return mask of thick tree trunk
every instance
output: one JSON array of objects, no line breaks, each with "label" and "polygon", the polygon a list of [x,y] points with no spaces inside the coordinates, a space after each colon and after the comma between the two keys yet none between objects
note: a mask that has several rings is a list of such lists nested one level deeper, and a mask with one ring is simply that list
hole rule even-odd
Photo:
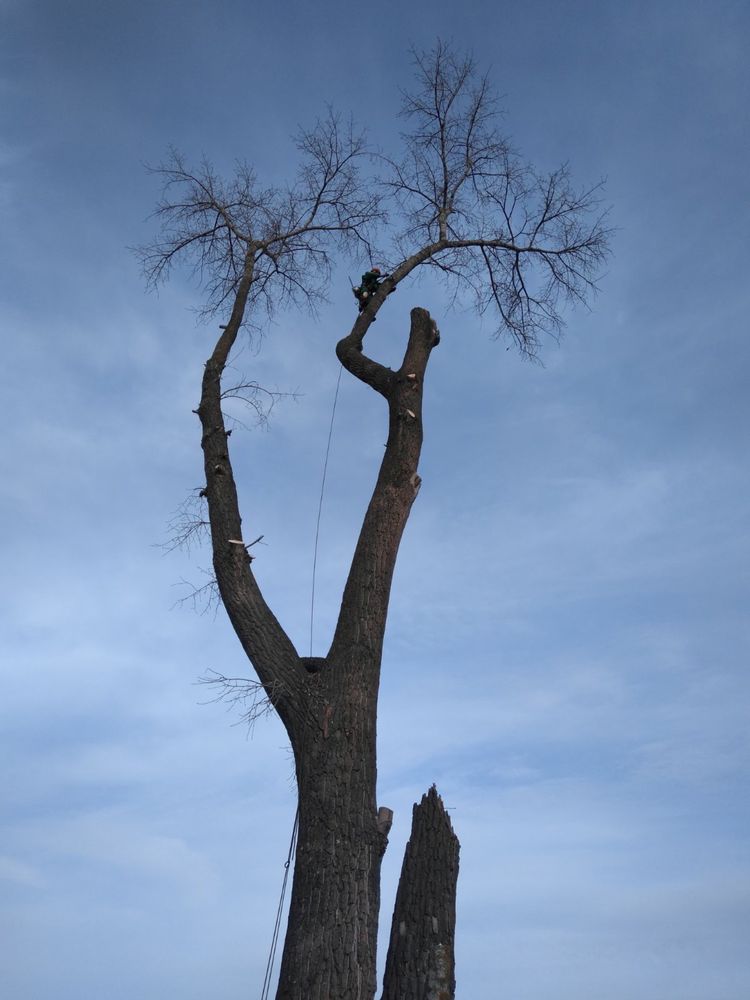
[{"label": "thick tree trunk", "polygon": [[376,957],[381,861],[388,841],[379,826],[376,796],[376,712],[383,641],[392,576],[401,537],[420,483],[416,471],[422,443],[421,411],[423,378],[429,356],[440,337],[427,311],[415,308],[404,362],[398,372],[387,369],[366,357],[361,350],[366,318],[336,348],[343,365],[386,397],[389,410],[389,437],[373,495],[366,513],[343,594],[341,610],[329,654],[305,680],[300,703],[305,705],[304,719],[287,727],[294,747],[299,794],[300,822],[293,890],[276,1000],[372,1000],[376,990]]},{"label": "thick tree trunk", "polygon": [[406,848],[393,916],[384,980],[382,1000],[453,1000],[455,993],[455,975],[454,952],[459,843],[441,799],[433,786],[414,807],[411,836]]},{"label": "thick tree trunk", "polygon": [[401,537],[420,484],[417,468],[422,442],[422,386],[429,355],[439,340],[437,329],[426,310],[412,309],[409,339],[401,368],[395,372],[366,357],[362,350],[363,338],[389,290],[383,287],[336,349],[343,366],[386,398],[389,415],[388,441],[375,488],[367,510],[344,589],[340,613],[328,656],[314,660],[300,656],[261,595],[242,534],[242,524],[221,404],[221,378],[239,329],[252,276],[251,258],[239,289],[232,315],[206,365],[198,414],[203,428],[202,442],[215,571],[223,602],[236,633],[287,730],[294,752],[299,795],[299,829],[292,895],[276,1000],[372,1000],[376,990],[376,951],[381,863],[387,840],[376,802],[376,713],[383,640],[393,573]]},{"label": "thick tree trunk", "polygon": [[[293,741],[299,794],[299,831],[291,903],[276,1000],[370,1000],[376,991],[376,948],[380,893],[380,868],[387,841],[377,826],[375,743],[375,713],[373,685],[352,679],[360,672],[353,663],[344,674],[329,662],[306,680],[311,720]],[[337,676],[345,679],[344,689],[338,687]]]}]

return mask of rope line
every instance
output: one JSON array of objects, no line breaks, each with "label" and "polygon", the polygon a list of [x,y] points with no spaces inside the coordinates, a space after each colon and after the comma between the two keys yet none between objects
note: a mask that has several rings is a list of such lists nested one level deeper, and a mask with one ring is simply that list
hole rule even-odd
[{"label": "rope line", "polygon": [[[270,950],[261,993],[261,1000],[268,1000],[277,948],[290,867],[295,853],[299,822],[299,806],[295,817],[287,860],[284,865],[284,874],[280,898],[275,921]],[[328,435],[322,477],[315,533],[310,612],[310,655],[312,655],[314,615],[316,569],[321,517],[335,415],[343,368],[341,364],[339,371],[334,397]]]},{"label": "rope line", "polygon": [[343,365],[340,366],[334,398],[329,429],[323,470],[315,533],[310,612],[310,630],[309,655],[312,656],[315,591],[318,546],[321,517],[329,456],[331,445],[335,414],[343,369]]},{"label": "rope line", "polygon": [[261,1000],[268,1000],[280,929],[285,895],[291,863],[294,857],[299,823],[299,806],[296,812],[288,856],[284,866],[285,871],[282,886],[279,904],[276,917],[271,946],[261,994]]}]

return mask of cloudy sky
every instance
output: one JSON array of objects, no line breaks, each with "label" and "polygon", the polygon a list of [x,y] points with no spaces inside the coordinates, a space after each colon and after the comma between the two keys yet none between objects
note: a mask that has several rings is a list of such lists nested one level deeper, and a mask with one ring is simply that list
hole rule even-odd
[{"label": "cloudy sky", "polygon": [[[397,363],[412,305],[430,308],[443,333],[428,376],[422,489],[405,536],[391,606],[380,710],[379,800],[396,810],[382,893],[387,923],[414,799],[436,781],[462,843],[457,950],[458,1000],[737,1000],[750,994],[748,811],[748,470],[750,259],[747,247],[750,10],[745,2],[511,2],[308,3],[0,0],[0,324],[3,362],[2,593],[0,977],[11,1000],[242,999],[259,995],[295,806],[290,757],[280,723],[262,720],[251,734],[196,681],[210,670],[242,676],[248,668],[222,614],[177,603],[206,580],[207,550],[164,554],[171,513],[202,479],[196,406],[200,373],[216,328],[195,322],[201,293],[181,271],[158,295],[147,294],[129,247],[149,239],[158,187],[146,170],[172,143],[194,161],[206,154],[223,171],[245,157],[270,181],[292,166],[291,134],[333,104],[368,126],[373,144],[391,150],[398,139],[399,88],[410,83],[409,44],[429,48],[438,34],[471,51],[503,96],[506,132],[542,171],[566,161],[582,184],[606,178],[615,250],[591,310],[570,313],[562,345],[546,344],[542,367],[524,362],[467,308],[449,306],[444,288],[427,280],[400,287],[371,332],[371,352],[386,364]],[[317,497],[337,372],[333,346],[352,320],[351,261],[341,261],[320,317],[281,313],[257,351],[247,344],[236,365],[268,387],[299,394],[275,409],[270,428],[233,436],[247,535],[264,534],[255,567],[269,601],[302,651],[306,651]],[[338,400],[319,552],[314,653],[325,652],[350,554],[384,441],[385,416],[373,392],[346,376]]]}]

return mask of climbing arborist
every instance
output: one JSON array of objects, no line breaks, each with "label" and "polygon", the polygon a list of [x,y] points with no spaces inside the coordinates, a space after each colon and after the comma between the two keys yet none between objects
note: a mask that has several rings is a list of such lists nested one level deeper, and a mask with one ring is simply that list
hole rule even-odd
[{"label": "climbing arborist", "polygon": [[[381,280],[381,270],[377,267],[373,267],[362,275],[360,286],[353,288],[353,293],[358,302],[360,314],[365,309],[371,298],[376,292],[380,286]],[[386,274],[383,278],[389,277]]]}]

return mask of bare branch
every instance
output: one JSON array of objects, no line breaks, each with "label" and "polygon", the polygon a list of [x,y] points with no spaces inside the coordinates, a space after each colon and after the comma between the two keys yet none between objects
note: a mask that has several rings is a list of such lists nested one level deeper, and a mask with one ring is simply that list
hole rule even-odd
[{"label": "bare branch", "polygon": [[273,698],[279,692],[268,692],[260,682],[252,678],[228,677],[213,670],[208,670],[206,675],[198,679],[197,684],[212,688],[213,696],[200,704],[211,704],[224,703],[230,711],[240,710],[240,718],[234,725],[243,724],[251,730],[259,719],[272,714],[274,710]]},{"label": "bare branch", "polygon": [[[150,285],[166,280],[175,261],[186,260],[205,293],[204,315],[211,315],[242,298],[241,325],[258,330],[281,308],[292,304],[314,313],[329,287],[334,249],[392,262],[393,288],[421,265],[440,269],[456,296],[469,292],[479,313],[493,312],[497,318],[497,334],[510,336],[524,355],[536,356],[543,332],[556,336],[562,327],[562,305],[585,302],[596,290],[596,280],[607,257],[610,234],[599,185],[578,191],[572,184],[567,165],[544,176],[522,160],[499,129],[500,111],[497,96],[470,58],[439,41],[430,52],[413,51],[416,86],[402,95],[403,147],[401,156],[379,157],[385,173],[378,184],[367,183],[359,168],[368,151],[363,134],[331,109],[309,130],[299,130],[295,141],[302,160],[292,184],[263,186],[249,166],[240,163],[230,181],[220,178],[205,159],[195,170],[174,149],[154,172],[163,180],[163,194],[155,215],[161,226],[161,238],[137,252]],[[378,252],[372,241],[377,225],[384,221],[387,200],[396,205],[398,222],[391,232],[391,253]],[[357,351],[369,323],[359,324]]]},{"label": "bare branch", "polygon": [[203,616],[211,611],[215,615],[222,603],[217,581],[213,573],[205,569],[200,571],[208,578],[206,583],[198,586],[187,580],[181,579],[179,585],[189,588],[189,592],[183,597],[176,601],[174,607],[182,607],[187,604],[191,605],[192,610]]},{"label": "bare branch", "polygon": [[204,487],[198,487],[190,491],[188,495],[179,505],[168,522],[169,538],[159,546],[167,553],[174,551],[181,548],[189,552],[194,545],[199,547],[208,539],[209,527]]},{"label": "bare branch", "polygon": [[160,239],[135,250],[151,288],[166,280],[177,260],[186,262],[205,295],[204,315],[211,316],[237,297],[244,274],[252,273],[241,324],[251,326],[273,316],[277,309],[289,304],[312,309],[324,298],[331,272],[331,252],[337,246],[364,256],[372,251],[371,234],[383,215],[378,191],[360,180],[359,165],[367,151],[364,136],[331,111],[309,131],[300,131],[295,142],[302,157],[296,180],[288,186],[261,186],[252,170],[241,162],[230,181],[219,177],[206,159],[194,170],[180,153],[172,148],[165,162],[151,170],[162,179],[162,196],[154,215],[161,227]]},{"label": "bare branch", "polygon": [[453,285],[455,295],[469,289],[481,314],[492,308],[498,319],[498,335],[510,335],[522,353],[534,358],[543,332],[556,336],[562,327],[561,304],[585,302],[596,289],[596,278],[607,257],[610,232],[600,199],[601,185],[577,191],[572,185],[567,165],[545,176],[525,164],[498,130],[498,103],[486,77],[479,77],[473,62],[439,41],[430,53],[413,52],[417,82],[415,90],[403,93],[402,115],[410,127],[402,136],[405,151],[400,159],[383,159],[386,169],[382,187],[398,206],[403,224],[393,235],[393,246],[401,260],[392,270],[396,284],[422,264],[439,269]]},{"label": "bare branch", "polygon": [[[255,426],[266,427],[272,411],[278,402],[284,399],[298,400],[299,396],[299,391],[288,392],[276,390],[269,390],[238,372],[238,380],[232,384],[221,388],[221,401],[236,400],[242,404],[253,414]],[[234,413],[229,414],[224,410],[224,417],[237,426],[246,427],[243,421],[238,418]],[[231,435],[232,429],[225,431],[226,436]]]}]

